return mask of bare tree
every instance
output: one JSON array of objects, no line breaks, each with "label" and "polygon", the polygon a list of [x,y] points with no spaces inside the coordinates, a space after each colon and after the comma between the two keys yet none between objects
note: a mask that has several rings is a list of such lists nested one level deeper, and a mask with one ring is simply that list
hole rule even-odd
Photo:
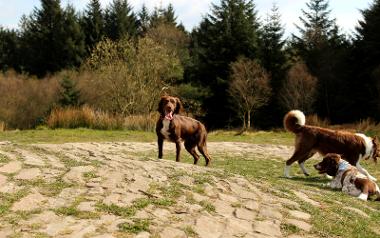
[{"label": "bare tree", "polygon": [[228,91],[231,96],[233,101],[236,103],[235,108],[238,112],[243,122],[243,130],[249,130],[251,127],[251,115],[259,108],[267,104],[271,95],[270,78],[269,74],[255,61],[242,57],[235,62],[231,64],[231,82]]},{"label": "bare tree", "polygon": [[279,97],[280,103],[284,108],[286,110],[299,109],[307,113],[312,113],[313,105],[316,99],[317,85],[317,78],[311,75],[308,70],[307,66],[302,62],[297,62],[289,69],[287,77],[282,86]]}]

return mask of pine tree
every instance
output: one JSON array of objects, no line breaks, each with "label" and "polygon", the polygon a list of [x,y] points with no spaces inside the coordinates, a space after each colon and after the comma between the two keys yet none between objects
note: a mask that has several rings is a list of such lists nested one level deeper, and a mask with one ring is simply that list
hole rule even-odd
[{"label": "pine tree", "polygon": [[[351,94],[355,99],[355,108],[359,108],[355,114],[360,115],[360,118],[371,117],[380,120],[380,84],[379,86],[380,78],[380,31],[379,33],[380,25],[380,0],[374,0],[373,4],[368,9],[362,10],[363,20],[360,20],[357,28],[356,29],[355,50],[354,52],[352,66],[356,71],[352,80],[352,88],[355,89]],[[366,105],[366,110],[362,110],[362,105]]]},{"label": "pine tree", "polygon": [[[218,127],[224,126],[230,121],[239,121],[231,108],[234,105],[229,105],[227,89],[229,84],[230,64],[237,60],[238,56],[245,56],[250,59],[258,58],[258,33],[259,25],[253,1],[249,0],[222,0],[220,5],[212,5],[211,14],[204,18],[200,25],[192,34],[192,54],[193,62],[191,67],[187,69],[187,76],[189,81],[197,81],[211,89],[213,96],[205,103],[208,110],[207,121],[213,121],[213,126]],[[194,73],[189,74],[192,70]]]},{"label": "pine tree", "polygon": [[346,57],[348,57],[347,52],[348,43],[345,38],[340,32],[335,19],[330,19],[329,0],[311,0],[306,4],[308,10],[302,10],[303,17],[299,17],[303,26],[297,26],[300,36],[293,35],[293,41],[292,43],[294,48],[310,70],[310,73],[318,79],[318,97],[316,105],[316,109],[319,116],[330,118],[333,122],[337,122],[343,118],[348,111],[344,112],[349,104],[345,98],[349,86],[345,82],[347,78],[347,73],[344,69],[347,65]]},{"label": "pine tree", "polygon": [[62,47],[63,53],[62,64],[64,68],[69,68],[78,67],[82,62],[84,58],[86,52],[85,47],[85,36],[83,32],[79,23],[79,18],[77,13],[72,5],[68,5],[64,11],[63,30],[63,34],[62,41],[63,49]]},{"label": "pine tree", "polygon": [[139,27],[138,32],[139,30],[139,35],[144,35],[148,29],[150,24],[150,17],[149,12],[145,4],[143,4],[141,10],[138,14],[139,22]]},{"label": "pine tree", "polygon": [[19,36],[17,31],[13,30],[4,29],[4,28],[0,26],[0,72],[1,70],[5,71],[12,68],[16,70],[20,70],[20,60],[18,56],[19,54]]},{"label": "pine tree", "polygon": [[53,73],[65,68],[69,68],[79,66],[83,59],[85,51],[84,44],[84,37],[79,22],[78,16],[74,8],[69,5],[64,11],[60,5],[60,0],[41,0],[41,8],[34,10],[30,16],[25,16],[22,18],[21,37],[22,42],[21,47],[23,70],[41,77],[47,73]]},{"label": "pine tree", "polygon": [[126,37],[132,37],[136,36],[137,32],[137,27],[138,25],[137,18],[132,10],[132,8],[129,4],[127,0],[113,0],[106,10],[105,19],[106,33],[109,38],[113,40],[117,40]]},{"label": "pine tree", "polygon": [[91,0],[91,2],[87,5],[87,9],[85,10],[82,22],[82,26],[85,36],[86,50],[90,53],[95,44],[99,42],[103,37],[105,33],[104,32],[104,17],[100,4],[99,0]]},{"label": "pine tree", "polygon": [[271,74],[271,84],[273,96],[267,106],[258,112],[258,116],[265,116],[266,120],[259,120],[267,123],[261,125],[266,127],[273,126],[280,126],[282,122],[282,117],[283,113],[280,109],[278,98],[278,93],[285,78],[286,66],[286,58],[284,48],[285,43],[284,36],[284,28],[281,22],[281,17],[278,6],[274,3],[271,9],[271,12],[267,14],[260,39],[260,58],[262,66]]},{"label": "pine tree", "polygon": [[63,34],[63,11],[60,6],[60,0],[41,0],[41,9],[35,9],[29,17],[24,16],[22,19],[22,28],[23,50],[25,58],[25,70],[31,73],[40,76],[44,75],[47,72],[55,72],[62,68],[63,46],[62,36]]},{"label": "pine tree", "polygon": [[80,94],[79,90],[76,89],[76,85],[75,82],[68,77],[64,77],[60,82],[60,87],[61,85],[62,90],[60,94],[59,104],[63,107],[72,106],[78,106],[80,105],[80,101],[79,100]]},{"label": "pine tree", "polygon": [[155,27],[162,24],[165,24],[174,26],[180,29],[178,24],[177,21],[177,17],[173,6],[171,3],[165,8],[161,7],[163,6],[157,7],[156,6],[150,17],[150,27]]},{"label": "pine tree", "polygon": [[167,7],[163,12],[162,18],[163,17],[165,23],[171,25],[177,26],[177,16],[176,18],[175,13],[173,5],[170,3]]}]

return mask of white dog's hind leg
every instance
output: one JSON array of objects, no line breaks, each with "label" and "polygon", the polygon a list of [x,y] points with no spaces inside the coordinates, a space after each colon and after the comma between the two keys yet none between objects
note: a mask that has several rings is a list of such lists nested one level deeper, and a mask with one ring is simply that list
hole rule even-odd
[{"label": "white dog's hind leg", "polygon": [[306,163],[304,162],[300,163],[299,164],[299,165],[301,169],[304,174],[304,175],[309,176],[309,174],[307,170],[304,165]]},{"label": "white dog's hind leg", "polygon": [[377,181],[377,179],[370,175],[367,170],[366,170],[362,167],[361,166],[359,163],[360,162],[357,162],[356,167],[359,171],[360,172],[368,177],[369,179],[373,181]]}]

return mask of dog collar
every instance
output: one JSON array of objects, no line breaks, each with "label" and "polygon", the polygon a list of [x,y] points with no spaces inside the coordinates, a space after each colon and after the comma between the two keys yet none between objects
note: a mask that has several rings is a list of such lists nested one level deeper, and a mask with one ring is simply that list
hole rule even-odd
[{"label": "dog collar", "polygon": [[343,160],[342,159],[339,163],[338,171],[344,171],[348,169],[350,165],[347,161]]}]

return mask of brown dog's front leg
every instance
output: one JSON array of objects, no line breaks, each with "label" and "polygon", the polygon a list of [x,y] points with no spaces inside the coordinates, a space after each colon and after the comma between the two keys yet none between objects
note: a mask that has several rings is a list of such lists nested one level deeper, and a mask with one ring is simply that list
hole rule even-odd
[{"label": "brown dog's front leg", "polygon": [[158,158],[161,159],[162,159],[163,155],[163,139],[159,137],[158,140]]},{"label": "brown dog's front leg", "polygon": [[180,160],[181,145],[180,141],[176,141],[175,144],[176,142],[176,162],[179,162]]}]

